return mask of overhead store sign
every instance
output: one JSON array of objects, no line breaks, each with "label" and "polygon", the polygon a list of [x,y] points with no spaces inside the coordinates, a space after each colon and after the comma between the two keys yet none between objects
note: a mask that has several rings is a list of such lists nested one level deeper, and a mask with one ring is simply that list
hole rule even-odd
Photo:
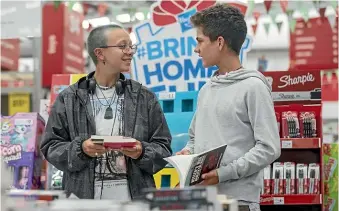
[{"label": "overhead store sign", "polygon": [[51,85],[53,74],[76,74],[85,72],[85,60],[83,57],[83,51],[84,47],[83,40],[83,29],[82,27],[83,15],[75,11],[70,11],[64,3],[61,3],[57,9],[51,2],[44,4],[43,11],[43,25],[42,48],[42,83],[44,87],[50,87]]},{"label": "overhead store sign", "polygon": [[[169,91],[173,92],[178,91],[197,91],[215,71],[217,67],[204,68],[202,61],[194,51],[196,44],[196,31],[190,23],[190,17],[197,12],[216,4],[216,1],[211,0],[189,1],[174,1],[162,0],[155,3],[151,6],[152,18],[134,26],[132,30],[136,36],[138,49],[133,59],[131,77],[156,92]],[[246,58],[246,54],[250,49],[252,41],[250,37],[247,37],[243,45],[240,55],[241,62],[245,64]],[[247,7],[244,3],[232,1],[224,1],[227,3],[236,6],[245,14]]]},{"label": "overhead store sign", "polygon": [[32,36],[33,37],[41,37],[41,5],[42,5],[41,1],[1,1],[1,39],[8,39],[15,38]]}]

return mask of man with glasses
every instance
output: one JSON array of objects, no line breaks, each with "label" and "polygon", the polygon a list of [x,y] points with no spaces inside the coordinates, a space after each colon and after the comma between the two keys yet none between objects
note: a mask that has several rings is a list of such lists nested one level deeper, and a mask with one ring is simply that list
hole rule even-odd
[{"label": "man with glasses", "polygon": [[[136,50],[136,46],[132,44],[129,34],[118,25],[107,25],[93,29],[88,36],[87,49],[97,69],[59,94],[52,108],[41,147],[42,152],[47,160],[53,165],[64,172],[63,181],[63,187],[68,195],[72,193],[80,198],[95,199],[108,199],[126,201],[140,197],[142,189],[146,188],[155,187],[153,175],[166,165],[163,158],[171,155],[171,135],[162,111],[155,95],[136,81],[126,79],[122,73],[129,71],[132,57]],[[136,146],[132,148],[122,148],[115,151],[94,143],[91,139],[91,135],[132,137],[137,140]]]}]

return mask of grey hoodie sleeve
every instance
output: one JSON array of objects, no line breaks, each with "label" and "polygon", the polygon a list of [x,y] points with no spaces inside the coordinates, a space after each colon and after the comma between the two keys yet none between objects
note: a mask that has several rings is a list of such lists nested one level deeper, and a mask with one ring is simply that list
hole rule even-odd
[{"label": "grey hoodie sleeve", "polygon": [[221,182],[240,179],[251,175],[259,171],[276,160],[280,155],[281,151],[279,134],[275,115],[273,102],[271,94],[266,85],[259,80],[253,80],[253,83],[248,89],[247,95],[245,97],[245,103],[247,107],[249,120],[252,126],[255,142],[256,140],[255,146],[251,149],[242,157],[224,166],[220,167],[217,171],[219,178],[219,182]]},{"label": "grey hoodie sleeve", "polygon": [[196,117],[196,113],[195,113],[192,119],[189,129],[188,134],[189,136],[189,140],[186,145],[184,149],[186,149],[191,153],[189,154],[194,154],[194,148],[195,132],[195,125]]}]

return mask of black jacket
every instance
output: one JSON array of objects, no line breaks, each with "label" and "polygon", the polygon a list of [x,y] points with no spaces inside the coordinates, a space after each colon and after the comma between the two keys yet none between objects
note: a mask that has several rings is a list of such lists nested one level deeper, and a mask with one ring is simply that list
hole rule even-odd
[{"label": "black jacket", "polygon": [[[68,195],[72,193],[82,199],[90,199],[94,198],[94,190],[95,158],[91,158],[83,154],[81,147],[83,141],[89,138],[96,133],[94,118],[92,112],[92,107],[89,98],[88,90],[83,88],[86,81],[86,76],[60,93],[53,105],[40,148],[47,161],[60,170],[64,172],[63,181],[63,187]],[[143,152],[140,158],[136,160],[126,157],[127,173],[129,187],[132,199],[139,198],[143,188],[155,187],[153,175],[163,168],[167,163],[162,159],[171,155],[172,151],[170,146],[172,138],[162,110],[156,96],[150,91],[139,83],[129,79],[124,94],[124,135],[139,140],[143,146]]]}]

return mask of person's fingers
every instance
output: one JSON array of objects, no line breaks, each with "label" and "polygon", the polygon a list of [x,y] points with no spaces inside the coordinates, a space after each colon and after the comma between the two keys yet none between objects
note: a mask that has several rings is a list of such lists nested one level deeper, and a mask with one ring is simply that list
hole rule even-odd
[{"label": "person's fingers", "polygon": [[99,150],[103,151],[107,149],[102,145],[97,144],[93,144],[92,146],[91,144],[91,148],[95,150]]},{"label": "person's fingers", "polygon": [[131,148],[122,148],[121,151],[128,152],[136,152],[140,149],[137,147],[133,147]]}]

